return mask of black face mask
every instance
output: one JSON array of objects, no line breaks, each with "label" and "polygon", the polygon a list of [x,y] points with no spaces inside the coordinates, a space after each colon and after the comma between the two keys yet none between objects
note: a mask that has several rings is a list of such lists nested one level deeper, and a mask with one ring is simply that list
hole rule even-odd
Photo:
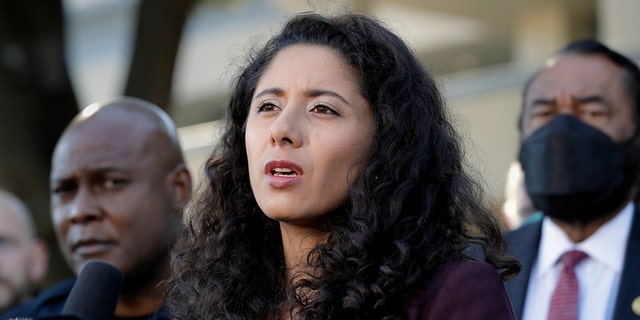
[{"label": "black face mask", "polygon": [[625,162],[625,147],[616,143],[604,133],[569,115],[560,115],[536,131],[522,142],[519,158],[525,174],[525,187],[535,206],[547,215],[569,223],[578,222],[586,223],[610,213],[624,203],[629,197],[633,184],[636,180],[637,170]]}]

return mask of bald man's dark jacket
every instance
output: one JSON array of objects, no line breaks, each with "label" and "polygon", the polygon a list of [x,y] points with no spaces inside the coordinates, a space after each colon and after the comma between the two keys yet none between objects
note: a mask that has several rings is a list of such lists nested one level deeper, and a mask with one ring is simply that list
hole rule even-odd
[{"label": "bald man's dark jacket", "polygon": [[[73,278],[57,284],[44,291],[31,301],[17,307],[1,315],[0,320],[17,319],[37,319],[43,317],[50,317],[60,315],[69,294],[77,278]],[[153,314],[146,317],[126,318],[113,318],[116,319],[154,320],[170,320],[165,308],[162,307]]]},{"label": "bald man's dark jacket", "polygon": [[[531,270],[535,262],[538,253],[542,227],[542,222],[538,221],[521,227],[507,234],[507,240],[510,253],[520,260],[522,267],[521,272],[513,279],[505,283],[505,287],[513,305],[513,309],[518,319],[522,317]],[[636,304],[640,304],[640,219],[639,206],[636,201],[632,225],[628,240],[618,292],[612,319],[619,320],[625,320],[640,319],[640,314],[636,315],[632,309],[632,303],[637,299]]]}]

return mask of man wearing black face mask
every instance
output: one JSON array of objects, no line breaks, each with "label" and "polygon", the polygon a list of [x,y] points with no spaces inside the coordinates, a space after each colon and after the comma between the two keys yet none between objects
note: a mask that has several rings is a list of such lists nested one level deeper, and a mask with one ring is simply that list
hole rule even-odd
[{"label": "man wearing black face mask", "polygon": [[546,214],[543,220],[511,232],[507,237],[511,252],[522,262],[522,272],[505,285],[519,319],[640,319],[640,215],[636,201],[640,171],[639,113],[640,103],[640,69],[630,60],[594,40],[582,40],[570,44],[548,60],[544,67],[529,80],[523,91],[523,107],[520,123],[522,137],[520,159],[525,175],[525,185],[533,203]]}]

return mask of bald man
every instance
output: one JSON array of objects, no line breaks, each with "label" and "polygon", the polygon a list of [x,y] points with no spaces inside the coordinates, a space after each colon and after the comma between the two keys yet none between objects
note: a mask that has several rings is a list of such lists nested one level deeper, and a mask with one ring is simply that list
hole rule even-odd
[{"label": "bald man", "polygon": [[35,229],[31,215],[26,206],[21,200],[8,191],[0,189],[0,313],[4,312],[10,308],[27,301],[34,295],[37,284],[45,277],[48,266],[48,252],[45,244],[36,237]]},{"label": "bald man", "polygon": [[[184,161],[174,125],[168,115],[157,106],[139,99],[125,97],[90,105],[76,116],[62,134],[54,150],[50,180],[52,218],[61,252],[74,272],[78,275],[88,260],[99,260],[112,264],[123,272],[125,279],[115,312],[117,319],[169,319],[162,305],[164,289],[161,282],[169,276],[169,250],[176,239],[182,219],[182,212],[191,196],[191,178]],[[59,314],[74,282],[73,278],[48,290],[35,300],[8,316],[37,317]]]}]

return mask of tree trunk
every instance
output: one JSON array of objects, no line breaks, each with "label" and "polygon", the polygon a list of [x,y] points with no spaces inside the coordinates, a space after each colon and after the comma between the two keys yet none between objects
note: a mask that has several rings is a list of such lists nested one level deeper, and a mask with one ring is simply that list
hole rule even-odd
[{"label": "tree trunk", "polygon": [[174,67],[182,33],[183,27],[190,11],[196,1],[192,0],[142,0],[138,12],[137,28],[135,38],[135,47],[125,91],[125,95],[138,97],[153,102],[167,111],[170,100]]},{"label": "tree trunk", "polygon": [[14,193],[24,200],[34,216],[39,235],[47,241],[52,259],[50,273],[44,284],[48,284],[70,275],[70,271],[62,261],[51,225],[49,205],[49,175],[51,154],[59,135],[70,120],[78,111],[76,99],[68,76],[64,56],[64,24],[61,0],[39,0],[37,1],[0,1],[0,186]]}]

